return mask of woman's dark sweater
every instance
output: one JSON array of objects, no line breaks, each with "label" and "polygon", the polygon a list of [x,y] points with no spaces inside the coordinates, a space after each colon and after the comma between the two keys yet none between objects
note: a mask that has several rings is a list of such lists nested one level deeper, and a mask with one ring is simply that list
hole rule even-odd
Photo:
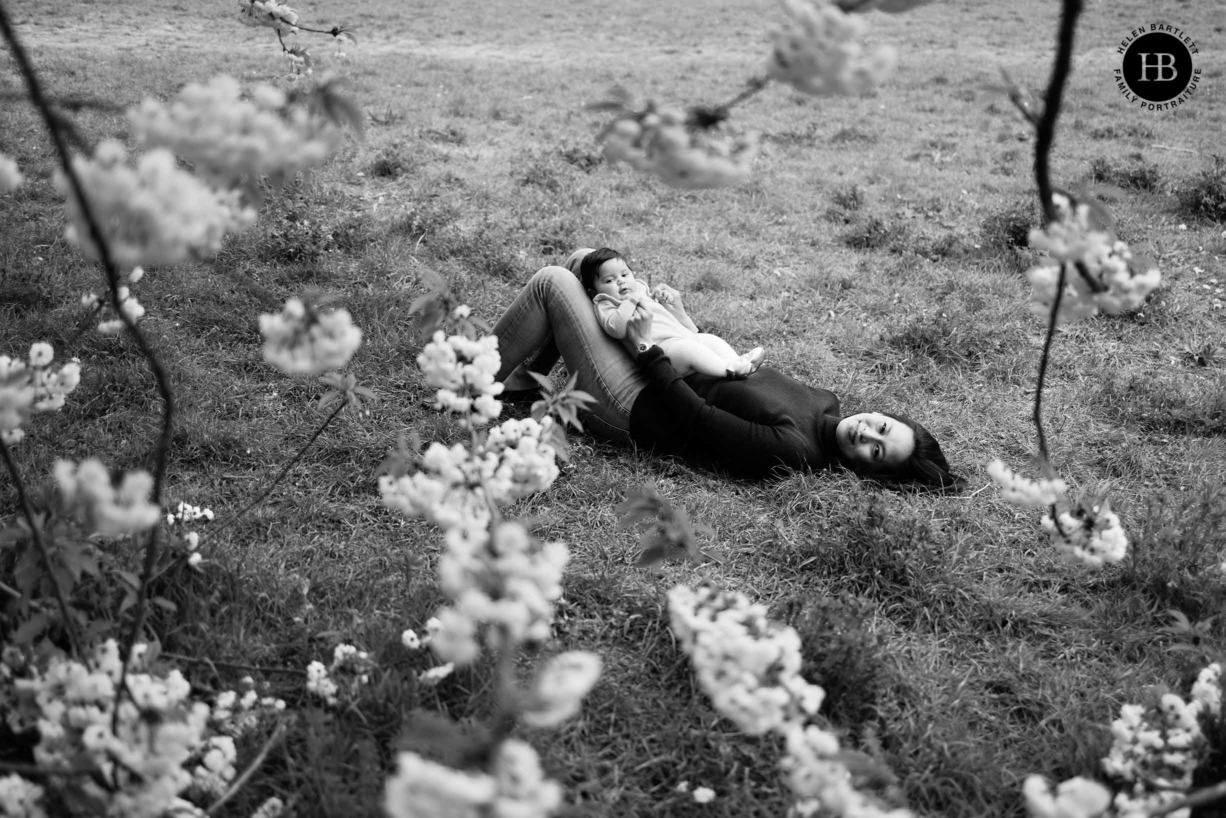
[{"label": "woman's dark sweater", "polygon": [[655,345],[636,357],[650,381],[635,399],[630,415],[630,436],[639,446],[679,457],[696,465],[721,468],[740,477],[761,478],[785,469],[823,469],[838,464],[835,430],[840,417],[838,397],[826,390],[810,387],[766,366],[744,380],[730,380],[697,375],[681,378],[662,349]]}]

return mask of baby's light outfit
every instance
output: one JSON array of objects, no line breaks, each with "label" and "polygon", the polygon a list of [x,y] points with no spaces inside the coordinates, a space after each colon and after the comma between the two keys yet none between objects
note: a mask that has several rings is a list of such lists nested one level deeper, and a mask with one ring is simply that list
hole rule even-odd
[{"label": "baby's light outfit", "polygon": [[[633,283],[634,294],[644,297],[643,304],[652,314],[651,341],[668,352],[668,341],[676,339],[693,337],[696,333],[685,326],[661,303],[650,297],[646,283],[637,280]],[[634,312],[634,305],[632,301],[602,293],[594,297],[593,302],[601,328],[612,337],[620,339],[625,338],[627,324]]]}]

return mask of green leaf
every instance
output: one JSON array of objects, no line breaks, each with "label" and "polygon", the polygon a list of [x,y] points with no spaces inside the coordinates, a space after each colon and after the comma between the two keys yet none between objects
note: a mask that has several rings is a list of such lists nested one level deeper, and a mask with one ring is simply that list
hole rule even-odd
[{"label": "green leaf", "polygon": [[667,560],[670,554],[671,549],[666,545],[659,543],[654,543],[641,551],[635,563],[635,567],[648,567],[658,564]]},{"label": "green leaf", "polygon": [[178,607],[175,603],[163,597],[159,596],[150,599],[151,603],[171,613],[177,613]]},{"label": "green leaf", "polygon": [[10,638],[13,643],[19,646],[32,646],[37,639],[46,631],[50,624],[50,618],[45,612],[36,612],[28,619],[22,623],[11,633]]}]

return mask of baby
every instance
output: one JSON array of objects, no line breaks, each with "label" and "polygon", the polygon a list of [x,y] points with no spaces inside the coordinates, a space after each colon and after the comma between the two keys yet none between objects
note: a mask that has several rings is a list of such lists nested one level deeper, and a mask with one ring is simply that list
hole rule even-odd
[{"label": "baby", "polygon": [[625,338],[627,323],[639,305],[649,310],[652,317],[652,340],[665,351],[680,374],[687,375],[694,372],[715,377],[745,378],[761,366],[765,353],[761,346],[741,356],[721,337],[699,331],[682,307],[679,293],[666,285],[658,285],[650,294],[645,283],[637,280],[622,256],[608,247],[589,252],[580,265],[579,273],[585,289],[592,298],[600,326],[609,335],[618,339]]}]

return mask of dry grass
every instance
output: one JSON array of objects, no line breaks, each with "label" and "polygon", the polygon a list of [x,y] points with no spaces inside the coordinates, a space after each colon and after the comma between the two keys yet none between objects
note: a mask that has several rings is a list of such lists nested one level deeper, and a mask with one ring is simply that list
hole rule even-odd
[{"label": "dry grass", "polygon": [[[840,697],[848,740],[886,761],[900,777],[896,795],[927,816],[1018,816],[1021,777],[1096,775],[1114,710],[1152,684],[1180,684],[1192,666],[1155,631],[1173,606],[1196,619],[1221,609],[1226,539],[1219,486],[1226,482],[1222,356],[1226,333],[1212,293],[1226,278],[1224,227],[1189,202],[1215,202],[1208,155],[1226,126],[1226,85],[1213,75],[1212,0],[1179,6],[1211,75],[1194,101],[1168,116],[1129,111],[1109,77],[1120,32],[1152,12],[1140,1],[1091,4],[1053,162],[1058,183],[1135,182],[1116,210],[1129,240],[1149,243],[1164,268],[1165,287],[1139,317],[1094,320],[1057,336],[1045,413],[1057,465],[1077,489],[1110,481],[1114,506],[1139,545],[1128,563],[1097,574],[1058,563],[1031,516],[997,501],[982,468],[994,456],[1024,468],[1034,448],[1029,408],[1043,327],[1027,311],[1018,223],[1033,201],[1029,135],[994,85],[1000,67],[1034,87],[1045,81],[1054,28],[1049,5],[934,4],[910,15],[872,17],[874,38],[900,44],[904,69],[881,93],[861,100],[808,100],[773,87],[737,112],[737,121],[772,134],[750,184],[726,191],[682,193],[603,162],[591,141],[600,121],[580,108],[615,82],[672,104],[726,99],[761,65],[765,29],[760,8],[707,1],[684,8],[649,2],[543,11],[538,3],[451,3],[410,10],[387,1],[301,6],[307,19],[355,25],[363,43],[343,69],[372,120],[366,142],[350,144],[327,170],[268,202],[256,230],[233,239],[215,263],[152,271],[139,288],[149,334],[171,370],[182,405],[167,497],[234,511],[301,445],[321,418],[311,406],[322,387],[278,376],[260,360],[256,315],[309,286],[339,292],[366,334],[351,371],[384,397],[368,414],[343,416],[265,506],[219,536],[208,573],[173,577],[183,615],[157,623],[167,650],[202,659],[190,668],[197,685],[233,683],[249,664],[298,710],[294,729],[232,814],[273,793],[296,797],[298,815],[372,815],[394,750],[420,709],[478,718],[488,703],[488,669],[479,666],[428,690],[411,681],[427,660],[398,647],[399,631],[422,624],[439,602],[429,572],[440,538],[426,524],[399,519],[379,507],[373,472],[402,429],[445,439],[454,431],[426,409],[409,310],[427,270],[444,274],[480,315],[492,321],[531,272],[578,245],[622,247],[646,274],[684,290],[691,314],[737,346],[766,345],[773,366],[844,396],[844,409],[904,407],[931,428],[972,488],[959,497],[897,492],[835,474],[797,474],[770,485],[744,484],[585,438],[555,488],[513,510],[574,551],[555,641],[543,651],[589,648],[605,655],[607,671],[580,720],[558,731],[529,733],[580,815],[779,816],[787,806],[772,744],[735,733],[699,693],[668,631],[663,595],[674,583],[709,581],[744,590],[807,625],[813,670]],[[39,482],[55,457],[97,455],[116,468],[141,466],[155,433],[156,392],[128,342],[75,333],[78,294],[99,287],[96,272],[65,242],[42,134],[25,108],[6,106],[0,145],[26,167],[32,182],[0,203],[0,351],[11,354],[42,338],[84,361],[86,378],[61,415],[38,418],[18,452],[24,473]],[[217,16],[138,1],[97,5],[72,24],[25,0],[10,5],[54,94],[132,101],[226,70],[249,79],[274,79],[282,69],[275,39]],[[613,509],[628,490],[648,481],[712,528],[721,564],[636,570],[634,535],[617,528]],[[304,702],[298,671],[341,639],[374,651],[384,671],[353,710],[327,715]],[[76,119],[91,139],[124,131],[119,115],[85,112]],[[700,808],[674,789],[680,780],[716,788],[718,800]],[[7,60],[0,90],[15,90]],[[1208,649],[1222,649],[1222,621]]]}]

